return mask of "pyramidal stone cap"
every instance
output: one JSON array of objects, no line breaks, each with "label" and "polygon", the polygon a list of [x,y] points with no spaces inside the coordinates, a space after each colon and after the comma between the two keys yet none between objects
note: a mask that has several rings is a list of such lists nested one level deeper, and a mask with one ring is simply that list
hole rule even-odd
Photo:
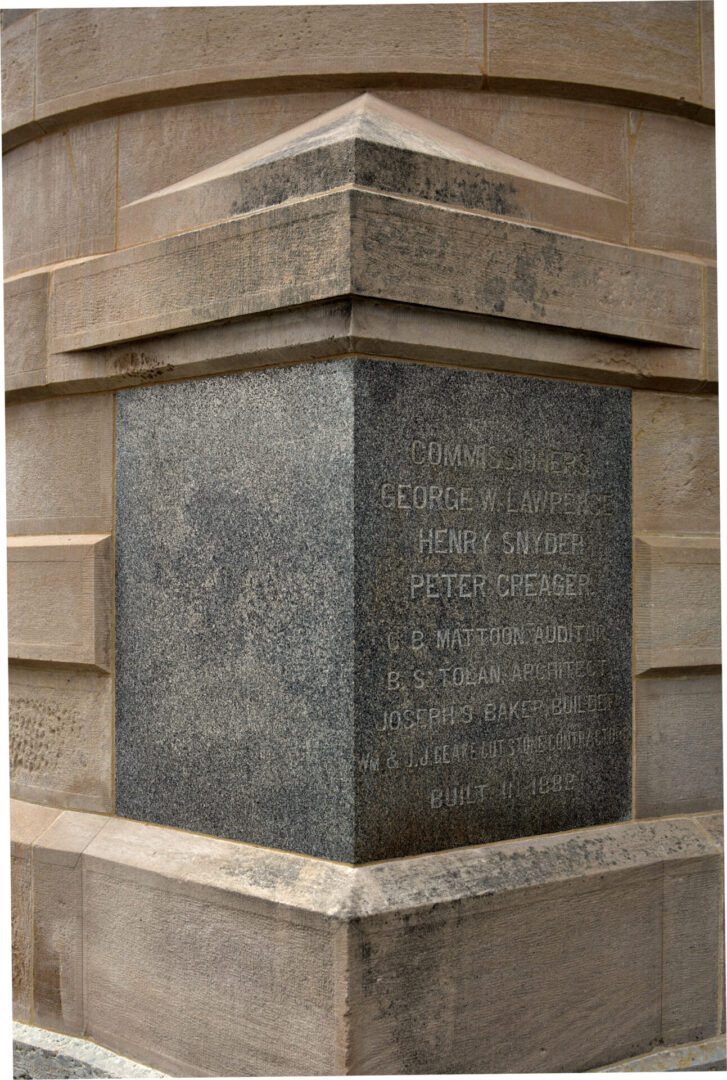
[{"label": "pyramidal stone cap", "polygon": [[625,202],[508,154],[367,93],[353,100],[165,188],[122,206],[120,213],[121,246],[131,246],[339,188],[355,186],[409,198],[459,207],[619,242],[626,240],[627,218]]}]

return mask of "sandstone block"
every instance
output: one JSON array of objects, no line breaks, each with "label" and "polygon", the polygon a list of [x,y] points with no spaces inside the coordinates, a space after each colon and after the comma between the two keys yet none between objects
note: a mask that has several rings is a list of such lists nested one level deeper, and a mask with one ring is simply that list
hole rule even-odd
[{"label": "sandstone block", "polygon": [[698,822],[719,845],[722,850],[724,849],[724,814],[720,812],[697,817]]},{"label": "sandstone block", "polygon": [[484,46],[482,5],[470,4],[426,5],[337,6],[242,7],[103,11],[102,17],[91,10],[41,10],[38,20],[36,118],[46,122],[65,113],[121,100],[183,96],[189,87],[229,90],[239,84],[270,80],[299,89],[315,79],[344,80],[363,75],[367,81],[383,77],[405,79],[423,75],[460,84],[480,86]]},{"label": "sandstone block", "polygon": [[47,272],[19,277],[5,283],[4,300],[5,335],[4,340],[5,372],[5,391],[12,391],[35,387],[42,387],[44,383],[47,354],[46,332],[49,280]]},{"label": "sandstone block", "polygon": [[34,1019],[39,1026],[72,1034],[84,1034],[83,968],[84,956],[83,927],[83,869],[81,854],[106,823],[107,819],[100,815],[65,812],[57,818],[35,843],[32,850],[33,878],[33,965]]},{"label": "sandstone block", "polygon": [[501,4],[487,5],[487,83],[493,87],[509,86],[520,80],[542,87],[550,84],[554,90],[574,89],[610,100],[624,100],[626,92],[643,96],[651,105],[670,98],[671,108],[681,99],[694,113],[702,102],[701,55],[698,5],[691,3],[635,3],[626,5],[600,3]]},{"label": "sandstone block", "polygon": [[348,194],[338,193],[252,215],[63,268],[56,273],[51,311],[51,346],[56,352],[94,346],[211,322],[280,306],[292,306],[349,291],[348,226]]},{"label": "sandstone block", "polygon": [[460,310],[477,311],[541,323],[693,347],[701,345],[701,312],[689,305],[699,304],[701,269],[694,264],[621,247],[466,213],[454,216],[449,210],[353,190],[352,195],[352,288],[355,293]]},{"label": "sandstone block", "polygon": [[395,89],[383,88],[376,93],[388,101],[426,116],[439,123],[529,162],[562,175],[618,199],[626,199],[628,195],[627,152],[627,110],[595,103],[516,93],[480,92],[450,89]]},{"label": "sandstone block", "polygon": [[35,926],[35,968],[27,952],[40,1019],[61,1030],[77,1030],[84,1001],[86,1034],[175,1075],[306,1074],[587,1070],[702,1031],[716,1035],[717,961],[713,945],[720,905],[720,850],[709,834],[691,819],[639,822],[387,862],[357,868],[128,821],[15,804],[13,836],[34,871],[34,912],[28,891],[20,896],[31,921],[17,924],[23,942]]},{"label": "sandstone block", "polygon": [[4,238],[5,273],[10,274],[115,248],[117,120],[106,120],[98,123],[74,126],[67,131],[51,134],[10,151],[3,159]]},{"label": "sandstone block", "polygon": [[725,1071],[727,1055],[723,1036],[717,1036],[710,1039],[690,1044],[667,1048],[659,1048],[647,1054],[638,1056],[595,1071],[606,1072],[648,1072],[652,1071],[671,1072],[696,1071]]},{"label": "sandstone block", "polygon": [[639,111],[630,113],[632,220],[632,242],[639,247],[687,252],[699,256],[714,258],[716,253],[716,170],[714,154],[714,127],[691,120]]},{"label": "sandstone block", "polygon": [[705,109],[714,109],[715,103],[714,67],[715,61],[714,20],[714,5],[712,0],[703,0],[700,4],[702,57],[702,98]]},{"label": "sandstone block", "polygon": [[[696,862],[686,869],[675,862],[664,870],[663,948],[669,959],[666,969],[662,993],[662,1038],[666,1045],[705,1039],[719,1032],[719,969],[720,905],[715,903],[715,883],[722,878],[721,867],[709,859],[703,859],[701,867]],[[689,995],[683,994],[686,986],[692,987]]]},{"label": "sandstone block", "polygon": [[7,523],[9,534],[40,534],[107,533],[112,528],[113,446],[113,399],[109,394],[13,404],[6,410],[6,443]]},{"label": "sandstone block", "polygon": [[635,680],[635,808],[638,817],[689,813],[721,808],[723,797],[721,711],[721,676],[716,674],[677,678],[646,678]]},{"label": "sandstone block", "polygon": [[[334,90],[258,95],[208,101],[188,102],[123,114],[119,119],[119,204],[125,205],[277,135],[355,97],[355,90]],[[155,145],[156,153],[148,155],[148,145]]]},{"label": "sandstone block", "polygon": [[[599,831],[446,853],[355,869],[115,820],[85,849],[88,1033],[142,1058],[178,1073],[324,1071],[367,1073],[584,1070],[651,1047],[691,1015],[714,987],[716,962],[709,935],[719,903],[719,854],[699,829],[685,821],[611,827]],[[280,965],[295,961],[297,977],[286,976],[292,1008],[281,1040],[276,993]],[[684,902],[697,901],[706,918],[704,940],[680,942],[690,916]],[[669,988],[669,1028],[661,1029],[662,982]],[[662,953],[664,889],[670,926],[669,949]],[[217,1001],[217,985],[227,988],[225,1007]],[[181,1019],[167,1003],[185,1001]],[[699,948],[692,964],[684,953],[690,944]],[[705,1005],[705,1026],[712,1022],[712,1003]],[[224,932],[227,950],[214,947]],[[311,1039],[301,1059],[301,1040]]]},{"label": "sandstone block", "polygon": [[714,382],[718,382],[718,336],[717,313],[717,276],[716,269],[709,266],[704,266],[704,301],[705,317],[704,364],[703,370],[705,379]]},{"label": "sandstone block", "polygon": [[[281,881],[274,853],[260,849],[261,863],[250,848],[178,833],[111,819],[111,837],[99,834],[84,858],[84,919],[87,1034],[104,1044],[177,1075],[237,1075],[241,1067],[255,1075],[315,1075],[343,1072],[338,1042],[343,1007],[345,951],[337,922],[301,912],[319,879],[318,864],[292,855],[288,887]],[[274,880],[282,886],[281,904],[276,904],[266,883]],[[319,864],[325,878],[333,872],[326,863]],[[270,869],[257,876],[265,863]]]},{"label": "sandstone block", "polygon": [[86,535],[22,537],[11,537],[8,541],[8,617],[9,655],[11,659],[87,665],[107,670],[110,660],[111,616],[111,545],[109,535]]},{"label": "sandstone block", "polygon": [[[36,16],[34,12],[31,17],[26,18],[7,26],[3,23],[2,40],[2,98],[3,130],[6,131],[24,125],[32,126],[34,117],[34,107],[33,94],[36,52]],[[37,134],[41,133],[39,128]]]},{"label": "sandstone block", "polygon": [[110,812],[112,806],[112,744],[113,720],[112,685],[110,677],[91,671],[78,671],[11,663],[9,672],[10,695],[9,712],[11,788],[13,797],[70,809]]},{"label": "sandstone block", "polygon": [[11,800],[10,812],[11,822],[11,885],[13,1014],[15,1018],[25,1022],[31,1022],[33,1010],[33,903],[31,851],[33,842],[47,829],[61,812],[57,809]]},{"label": "sandstone block", "polygon": [[635,393],[634,398],[634,450],[633,467],[635,532],[662,533],[715,533],[719,531],[718,418],[717,399],[713,397],[647,393]]},{"label": "sandstone block", "polygon": [[295,309],[255,315],[224,325],[192,330],[132,343],[49,355],[44,393],[69,394],[158,382],[184,377],[246,370],[277,364],[339,357],[345,353],[385,358],[395,354],[406,359],[540,375],[565,376],[618,385],[692,389],[702,386],[702,356],[700,350],[638,343],[489,316],[450,312],[359,297],[348,297]]},{"label": "sandstone block", "polygon": [[51,351],[87,348],[348,293],[473,312],[690,347],[702,345],[701,268],[697,264],[462,211],[367,192],[353,188],[252,214],[204,229],[63,267],[55,272],[50,321]]},{"label": "sandstone block", "polygon": [[635,672],[639,673],[666,668],[684,668],[721,664],[720,631],[720,590],[719,539],[715,537],[642,537],[635,542],[634,580],[635,584]]}]

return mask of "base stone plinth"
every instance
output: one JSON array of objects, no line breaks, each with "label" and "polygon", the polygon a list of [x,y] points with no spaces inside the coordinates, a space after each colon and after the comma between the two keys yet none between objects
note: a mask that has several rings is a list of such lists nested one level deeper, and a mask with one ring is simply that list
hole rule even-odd
[{"label": "base stone plinth", "polygon": [[174,1075],[294,1075],[576,1071],[598,1068],[658,1047],[706,1039],[719,1033],[717,1002],[721,853],[708,819],[680,818],[628,823],[355,867],[115,818],[14,803],[18,925],[36,929],[16,938],[16,973],[26,981],[22,1019],[53,1028],[93,1039],[115,1051]]}]

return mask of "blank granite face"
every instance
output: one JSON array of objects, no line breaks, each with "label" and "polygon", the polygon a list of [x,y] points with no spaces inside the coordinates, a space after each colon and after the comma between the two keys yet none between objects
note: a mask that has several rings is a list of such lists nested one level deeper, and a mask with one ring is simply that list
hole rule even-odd
[{"label": "blank granite face", "polygon": [[415,365],[351,360],[134,389],[117,394],[117,811],[123,815],[354,863],[625,819],[631,806],[631,404],[629,391]]},{"label": "blank granite face", "polygon": [[353,785],[353,635],[353,372],[350,365],[323,365],[146,387],[117,394],[116,673],[116,786],[118,814],[236,839],[345,859],[350,855]]}]

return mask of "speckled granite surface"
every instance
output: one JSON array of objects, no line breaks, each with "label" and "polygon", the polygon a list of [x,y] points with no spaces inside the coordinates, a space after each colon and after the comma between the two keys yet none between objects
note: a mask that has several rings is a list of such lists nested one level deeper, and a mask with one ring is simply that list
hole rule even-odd
[{"label": "speckled granite surface", "polygon": [[625,819],[630,811],[631,630],[630,391],[411,364],[349,360],[128,390],[117,395],[117,810],[122,815],[350,862],[367,861]]}]

